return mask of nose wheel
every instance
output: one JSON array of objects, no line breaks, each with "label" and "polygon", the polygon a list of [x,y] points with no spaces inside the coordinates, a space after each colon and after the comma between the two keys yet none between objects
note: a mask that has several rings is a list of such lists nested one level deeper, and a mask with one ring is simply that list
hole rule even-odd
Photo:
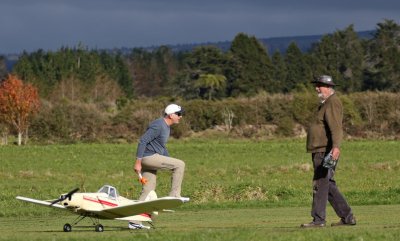
[{"label": "nose wheel", "polygon": [[95,231],[98,232],[103,232],[104,231],[104,227],[100,224],[97,224],[95,227]]}]

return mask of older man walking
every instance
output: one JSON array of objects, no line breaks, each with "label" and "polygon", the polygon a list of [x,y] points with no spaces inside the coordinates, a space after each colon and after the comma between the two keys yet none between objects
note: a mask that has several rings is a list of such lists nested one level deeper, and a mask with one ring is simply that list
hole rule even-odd
[{"label": "older man walking", "polygon": [[[335,85],[331,76],[323,75],[312,81],[320,99],[320,104],[318,107],[315,118],[310,124],[307,135],[307,152],[312,153],[312,158],[314,170],[313,183],[313,198],[311,215],[313,218],[312,222],[300,225],[304,228],[319,227],[324,227],[326,223],[326,206],[328,201],[332,206],[336,213],[340,217],[340,221],[332,224],[332,226],[351,225],[355,225],[356,221],[349,205],[339,190],[333,177],[335,172],[335,168],[340,155],[340,146],[343,135],[342,125],[343,115],[343,110],[341,102],[335,93],[334,87]],[[325,162],[330,161],[330,165],[324,162],[325,158]]]}]

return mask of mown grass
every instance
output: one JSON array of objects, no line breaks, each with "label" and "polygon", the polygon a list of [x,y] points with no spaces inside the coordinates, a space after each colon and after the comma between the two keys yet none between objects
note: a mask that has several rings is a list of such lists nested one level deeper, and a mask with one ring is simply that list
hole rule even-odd
[{"label": "mown grass", "polygon": [[[314,240],[314,232],[319,235],[330,233],[324,240],[361,240],[357,237],[368,237],[363,240],[390,240],[392,235],[399,233],[399,222],[392,220],[399,208],[396,204],[400,204],[400,151],[400,143],[396,141],[348,141],[343,143],[341,160],[338,167],[336,179],[340,188],[351,205],[361,210],[355,214],[364,220],[365,226],[360,225],[350,231],[343,230],[336,235],[334,231],[299,231],[297,227],[300,223],[310,221],[309,213],[311,198],[311,187],[312,169],[310,155],[305,153],[304,140],[247,141],[243,140],[172,140],[168,145],[170,154],[186,161],[186,170],[182,195],[191,197],[192,201],[174,214],[159,216],[161,227],[154,233],[146,233],[112,232],[120,238],[138,235],[143,239],[148,237],[154,240],[170,240],[204,240],[231,240],[238,236],[237,240],[266,239],[273,236],[278,240]],[[24,203],[16,200],[15,196],[19,195],[42,199],[51,199],[78,186],[84,191],[95,191],[104,184],[110,184],[117,187],[121,195],[134,199],[139,196],[140,186],[133,172],[133,166],[136,144],[76,144],[72,145],[27,146],[0,146],[0,182],[2,190],[0,194],[0,212],[2,232],[16,239],[22,239],[23,234],[17,232],[20,223],[27,223],[29,234],[35,236],[37,230],[38,238],[44,234],[67,240],[78,239],[84,231],[68,236],[57,233],[65,222],[65,215],[51,209]],[[171,176],[166,172],[160,172],[157,190],[158,196],[164,196],[168,194]],[[388,210],[387,215],[368,214],[368,210],[375,210],[375,205],[387,204],[375,212]],[[259,223],[253,223],[254,209],[260,212]],[[203,227],[198,221],[192,220],[196,213],[202,216]],[[100,237],[90,231],[90,237]],[[238,217],[229,217],[232,212]],[[42,222],[35,227],[35,221]],[[39,227],[50,225],[48,229]],[[8,226],[3,223],[13,223]],[[107,236],[110,241],[113,236]],[[58,222],[62,223],[54,226]]]},{"label": "mown grass", "polygon": [[[84,226],[74,227],[72,233],[63,233],[62,228],[63,224],[74,217],[68,215],[44,218],[36,217],[29,218],[19,217],[0,218],[0,240],[128,240],[188,240],[197,241],[222,240],[335,240],[352,240],[356,241],[363,240],[398,240],[400,233],[400,225],[397,215],[400,211],[400,205],[377,205],[373,206],[353,206],[353,210],[357,214],[358,225],[349,227],[327,227],[320,229],[302,229],[298,226],[304,222],[309,221],[305,214],[309,212],[309,208],[303,207],[246,208],[203,210],[205,209],[191,210],[183,210],[170,214],[160,214],[155,221],[156,229],[148,230],[137,230],[131,231],[126,228],[127,224],[116,221],[102,221],[105,228],[104,233],[95,233],[92,226]],[[328,223],[338,221],[334,216],[333,210],[328,208]],[[83,225],[90,225],[87,220]]]}]

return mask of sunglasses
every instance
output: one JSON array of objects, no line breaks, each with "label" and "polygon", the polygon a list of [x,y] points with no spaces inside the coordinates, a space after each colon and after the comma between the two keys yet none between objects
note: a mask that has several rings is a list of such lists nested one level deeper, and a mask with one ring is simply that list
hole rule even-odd
[{"label": "sunglasses", "polygon": [[181,115],[182,117],[182,112],[175,112],[176,115],[180,117]]}]

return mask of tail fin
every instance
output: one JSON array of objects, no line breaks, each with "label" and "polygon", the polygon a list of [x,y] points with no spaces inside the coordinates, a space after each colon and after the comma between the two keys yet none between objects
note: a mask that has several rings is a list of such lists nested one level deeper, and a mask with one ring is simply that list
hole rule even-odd
[{"label": "tail fin", "polygon": [[[150,191],[145,199],[145,201],[149,201],[154,200],[158,198],[156,193],[153,189],[152,191]],[[157,211],[153,211],[152,214],[154,215],[158,215],[158,212]]]},{"label": "tail fin", "polygon": [[154,200],[158,198],[156,193],[153,189],[152,191],[150,191],[144,201],[149,201]]}]

